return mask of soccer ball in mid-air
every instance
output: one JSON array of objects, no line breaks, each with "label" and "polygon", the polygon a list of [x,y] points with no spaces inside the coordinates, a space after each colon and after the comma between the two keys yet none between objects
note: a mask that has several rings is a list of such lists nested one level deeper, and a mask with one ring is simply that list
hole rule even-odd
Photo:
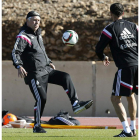
[{"label": "soccer ball in mid-air", "polygon": [[12,121],[16,121],[17,119],[17,118],[14,114],[10,113],[6,114],[3,118],[3,124],[5,125]]},{"label": "soccer ball in mid-air", "polygon": [[76,44],[78,41],[78,35],[75,31],[71,30],[68,30],[64,32],[62,38],[63,43],[68,46],[72,46]]}]

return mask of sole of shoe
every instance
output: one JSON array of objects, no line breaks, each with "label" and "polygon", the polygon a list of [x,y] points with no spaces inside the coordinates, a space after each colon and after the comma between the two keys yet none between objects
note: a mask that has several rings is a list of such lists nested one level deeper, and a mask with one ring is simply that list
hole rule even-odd
[{"label": "sole of shoe", "polygon": [[133,137],[133,136],[132,132],[131,135],[126,134],[122,134],[121,132],[121,134],[113,136],[114,137]]},{"label": "sole of shoe", "polygon": [[81,107],[75,110],[74,113],[77,114],[87,109],[93,104],[93,100],[91,101],[88,102],[88,103]]},{"label": "sole of shoe", "polygon": [[132,136],[112,136],[115,137],[134,137]]},{"label": "sole of shoe", "polygon": [[46,132],[32,132],[35,133],[48,133]]},{"label": "sole of shoe", "polygon": [[86,109],[90,108],[93,103],[93,100],[90,101],[90,103],[89,101],[85,107]]}]

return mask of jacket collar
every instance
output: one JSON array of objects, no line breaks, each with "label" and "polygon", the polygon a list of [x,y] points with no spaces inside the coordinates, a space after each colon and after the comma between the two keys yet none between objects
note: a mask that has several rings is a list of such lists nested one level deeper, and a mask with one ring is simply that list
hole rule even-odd
[{"label": "jacket collar", "polygon": [[39,36],[41,33],[41,29],[39,27],[35,33],[31,28],[27,26],[27,31],[28,31],[33,34]]},{"label": "jacket collar", "polygon": [[25,30],[30,33],[38,36],[41,34],[41,28],[38,28],[36,32],[34,32],[31,28],[26,25],[26,23],[21,27],[20,31],[23,30]]}]

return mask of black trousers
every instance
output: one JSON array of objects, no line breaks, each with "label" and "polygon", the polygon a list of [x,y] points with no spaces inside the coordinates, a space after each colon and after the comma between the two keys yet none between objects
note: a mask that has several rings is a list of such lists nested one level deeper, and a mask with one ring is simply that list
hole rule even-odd
[{"label": "black trousers", "polygon": [[47,98],[47,89],[48,83],[59,85],[63,87],[69,98],[71,102],[72,105],[76,99],[77,101],[78,99],[78,97],[76,91],[69,74],[67,73],[55,70],[53,70],[50,74],[46,75],[43,76],[38,78],[34,78],[30,80],[29,85],[31,91],[36,101],[35,104],[34,108],[34,112],[35,124],[40,124],[40,119],[43,113]]}]

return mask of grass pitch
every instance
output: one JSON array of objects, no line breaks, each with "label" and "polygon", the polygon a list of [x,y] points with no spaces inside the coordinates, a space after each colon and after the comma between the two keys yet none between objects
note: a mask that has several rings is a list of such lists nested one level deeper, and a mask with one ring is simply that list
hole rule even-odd
[{"label": "grass pitch", "polygon": [[[119,139],[112,136],[119,134],[122,131],[118,129],[44,129],[48,132],[46,133],[33,133],[32,129],[28,128],[29,129],[19,128],[2,128],[2,140],[114,140]],[[129,139],[134,140],[138,140],[138,135],[136,137],[132,137],[128,138],[128,137],[124,138],[122,138],[127,140]],[[138,134],[138,130],[137,129],[137,134]]]}]

